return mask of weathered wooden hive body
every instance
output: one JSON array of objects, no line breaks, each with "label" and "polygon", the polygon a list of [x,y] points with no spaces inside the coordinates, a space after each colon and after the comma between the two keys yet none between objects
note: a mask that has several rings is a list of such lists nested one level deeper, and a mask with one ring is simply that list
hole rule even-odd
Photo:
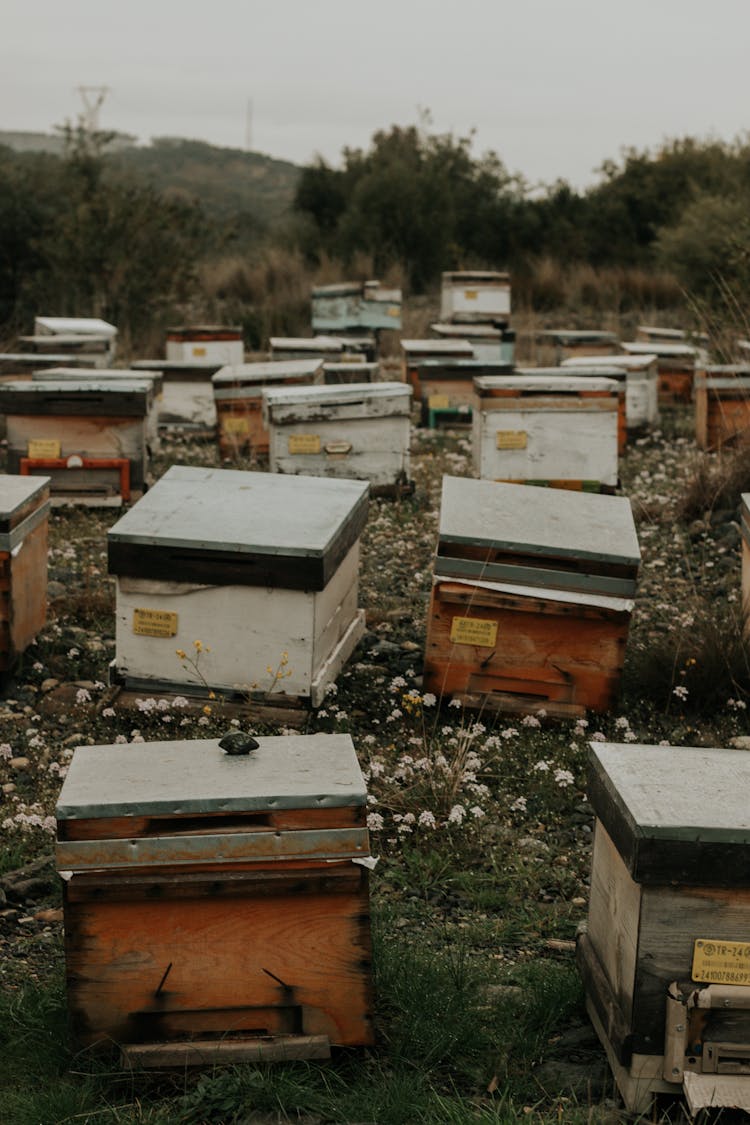
[{"label": "weathered wooden hive body", "polygon": [[314,357],[283,362],[263,362],[223,367],[212,378],[217,420],[217,432],[220,454],[226,458],[234,458],[241,454],[264,457],[268,455],[268,431],[262,419],[262,397],[264,388],[321,382],[323,375],[323,360]]},{"label": "weathered wooden hive body", "polygon": [[412,388],[414,400],[420,406],[420,423],[433,428],[443,422],[450,424],[469,424],[477,401],[474,385],[474,378],[481,375],[511,375],[513,370],[512,365],[496,361],[482,361],[467,356],[440,356],[426,357],[410,363],[407,369],[407,380]]},{"label": "weathered wooden hive body", "polygon": [[498,325],[507,325],[511,311],[511,288],[509,274],[500,272],[488,271],[449,271],[442,274],[440,319],[444,322],[487,323]]},{"label": "weathered wooden hive body", "polygon": [[100,379],[92,378],[31,381],[11,381],[0,384],[0,412],[6,416],[9,469],[22,474],[43,473],[50,476],[53,503],[76,503],[97,506],[118,506],[143,492],[148,466],[147,420],[152,409],[154,390],[151,381],[134,378],[116,378],[108,374]]},{"label": "weathered wooden hive body", "polygon": [[44,626],[47,606],[47,563],[49,492],[49,477],[30,478],[3,474],[0,480],[0,672],[6,672]]},{"label": "weathered wooden hive body", "polygon": [[375,331],[401,328],[401,316],[402,294],[400,289],[387,288],[375,280],[366,282],[351,282],[313,287],[312,292],[312,331],[325,333],[342,331],[363,330]]},{"label": "weathered wooden hive body", "polygon": [[586,709],[606,711],[616,698],[633,603],[640,555],[630,503],[625,498],[444,476],[437,552],[427,629],[424,687],[442,700],[457,699],[468,707],[525,712],[541,709],[552,715],[582,715]]},{"label": "weathered wooden hive body", "polygon": [[705,1105],[750,1107],[750,802],[750,756],[732,749],[592,743],[589,794],[596,816],[588,925],[579,936],[577,957],[585,986],[589,1012],[604,1046],[626,1106],[631,1112],[646,1113],[655,1092],[685,1093],[692,1113]]},{"label": "weathered wooden hive body", "polygon": [[158,451],[160,444],[158,425],[159,413],[163,396],[163,374],[159,371],[140,371],[133,369],[110,368],[106,369],[61,366],[34,370],[30,376],[34,382],[73,382],[127,379],[150,383],[153,389],[152,401],[146,421],[146,427],[148,446],[151,453]]},{"label": "weathered wooden hive body", "polygon": [[576,378],[599,380],[603,378],[614,380],[619,386],[618,407],[618,451],[621,456],[627,448],[627,384],[628,380],[626,372],[620,367],[611,366],[602,361],[589,366],[578,361],[576,363],[564,366],[542,367],[518,367],[514,373],[519,376],[535,378],[559,378],[563,379]]},{"label": "weathered wooden hive body", "polygon": [[636,355],[655,354],[657,358],[659,405],[672,406],[691,402],[693,395],[693,384],[696,365],[702,353],[696,348],[690,345],[681,343],[661,343],[657,341],[641,342],[622,342],[621,347],[627,355]]},{"label": "weathered wooden hive body", "polygon": [[271,389],[263,391],[263,417],[270,434],[269,468],[275,473],[351,478],[369,481],[373,491],[389,492],[409,483],[411,389],[400,381],[333,386]]},{"label": "weathered wooden hive body", "polygon": [[550,350],[553,354],[555,363],[560,364],[567,359],[576,359],[580,357],[591,357],[609,354],[616,350],[619,342],[617,335],[611,332],[595,330],[552,329],[543,331],[537,334],[537,342],[543,350]]},{"label": "weathered wooden hive body", "polygon": [[542,484],[593,491],[614,490],[618,480],[618,423],[619,389],[615,380],[516,375],[512,376],[480,376],[473,380],[478,406],[473,415],[473,455],[475,471],[483,479]]},{"label": "weathered wooden hive body", "polygon": [[[116,656],[112,673],[116,680],[135,690],[174,690],[201,695],[211,690],[228,698],[290,699],[317,706],[364,631],[364,613],[357,608],[360,534],[367,517],[368,485],[364,482],[173,466],[108,533],[109,572],[116,575]],[[176,656],[178,649],[195,656],[195,641],[203,642],[198,667]]]},{"label": "weathered wooden hive body", "polygon": [[224,365],[242,364],[244,360],[244,342],[241,327],[204,325],[167,328],[166,347],[166,359],[175,363],[191,363],[197,359]]},{"label": "weathered wooden hive body", "polygon": [[249,755],[226,754],[215,740],[175,741],[77,748],[59,798],[57,864],[63,878],[68,1007],[77,1046],[118,1044],[129,1063],[150,1066],[327,1056],[331,1045],[362,1046],[373,1042],[365,785],[349,735],[259,737]]},{"label": "weathered wooden hive body", "polygon": [[432,332],[440,339],[457,339],[464,340],[472,346],[473,358],[480,362],[500,363],[512,365],[514,361],[515,334],[512,330],[494,327],[490,324],[435,323],[430,326]]},{"label": "weathered wooden hive body", "polygon": [[658,366],[657,358],[654,354],[632,355],[607,354],[595,357],[580,356],[575,359],[563,360],[562,367],[566,370],[582,370],[593,369],[598,372],[605,368],[615,369],[621,373],[620,378],[625,382],[625,408],[627,429],[633,431],[643,429],[657,425],[659,421],[659,399]]},{"label": "weathered wooden hive body", "polygon": [[212,376],[225,365],[219,359],[198,358],[185,360],[149,359],[132,361],[132,369],[137,373],[161,374],[163,389],[159,403],[158,422],[161,428],[185,430],[200,434],[212,434],[216,425],[216,411],[213,393]]},{"label": "weathered wooden hive body", "polygon": [[696,441],[700,449],[718,450],[727,445],[746,445],[750,440],[750,365],[715,365],[696,371],[694,386]]}]

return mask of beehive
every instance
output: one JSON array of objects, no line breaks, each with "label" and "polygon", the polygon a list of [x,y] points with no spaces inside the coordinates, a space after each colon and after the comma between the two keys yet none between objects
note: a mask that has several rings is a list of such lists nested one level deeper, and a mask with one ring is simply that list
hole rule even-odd
[{"label": "beehive", "polygon": [[317,332],[364,330],[401,329],[401,289],[386,288],[377,279],[365,282],[349,282],[313,287],[312,292],[312,328]]},{"label": "beehive", "polygon": [[366,790],[349,735],[259,737],[249,756],[227,755],[216,740],[176,741],[77,748],[59,798],[57,864],[63,877],[68,1005],[77,1046],[120,1044],[128,1062],[148,1066],[326,1056],[331,1045],[360,1046],[372,1043]]},{"label": "beehive", "polygon": [[[360,534],[368,511],[368,485],[363,482],[174,466],[108,533],[109,570],[116,576],[116,656],[112,673],[117,681],[136,690],[173,690],[205,695],[210,689],[227,697],[289,699],[317,706],[364,631],[364,614],[357,607]],[[199,667],[176,656],[176,649],[195,655],[194,641],[202,642]]]},{"label": "beehive", "polygon": [[335,361],[325,362],[323,366],[323,375],[324,383],[328,385],[335,385],[343,383],[377,382],[379,374],[379,364],[375,362],[365,362],[361,356],[355,356],[345,362]]},{"label": "beehive", "polygon": [[710,341],[708,335],[704,333],[689,332],[679,329],[648,325],[638,325],[636,332],[636,342],[649,342],[658,344],[691,343],[701,347],[708,347]]},{"label": "beehive", "polygon": [[613,379],[512,376],[479,376],[473,381],[479,407],[474,411],[472,439],[474,466],[479,478],[540,484],[593,491],[614,490],[618,480],[618,423],[619,387]]},{"label": "beehive", "polygon": [[98,318],[67,318],[42,316],[35,318],[34,335],[20,337],[20,342],[31,347],[40,357],[50,354],[64,356],[63,362],[71,362],[75,356],[96,367],[110,367],[115,357],[118,331],[116,327]]},{"label": "beehive", "polygon": [[585,985],[588,1010],[605,1047],[628,1111],[645,1114],[655,1092],[685,1093],[692,1112],[708,1104],[750,1107],[750,808],[750,757],[737,750],[599,743],[591,746],[589,798],[596,813],[588,926],[579,937],[577,957]]},{"label": "beehive", "polygon": [[197,359],[222,365],[242,364],[244,360],[244,345],[241,327],[228,326],[198,325],[168,328],[166,340],[166,359],[174,363],[191,363]]},{"label": "beehive", "polygon": [[699,448],[714,450],[730,445],[743,445],[750,442],[750,365],[715,365],[696,372],[694,386],[696,441]]},{"label": "beehive", "polygon": [[419,403],[421,424],[433,428],[442,422],[468,424],[477,403],[473,378],[482,375],[512,374],[512,365],[495,362],[478,361],[472,358],[448,357],[444,358],[425,358],[409,366],[407,380],[412,388],[415,402]]},{"label": "beehive", "polygon": [[581,715],[587,709],[604,712],[612,705],[617,691],[632,608],[640,555],[630,504],[626,498],[449,477],[444,477],[438,542],[427,628],[424,687],[444,702],[453,697],[467,707],[530,712],[542,708],[554,716]]},{"label": "beehive", "polygon": [[540,332],[537,336],[537,341],[543,348],[554,349],[554,362],[560,364],[567,359],[575,359],[586,356],[601,356],[614,352],[618,345],[618,338],[615,333],[598,330],[553,329]]},{"label": "beehive", "polygon": [[225,365],[218,359],[197,358],[193,360],[172,360],[148,359],[133,361],[132,368],[137,374],[158,372],[163,379],[163,390],[159,405],[158,420],[160,427],[170,429],[183,429],[200,434],[212,434],[216,425],[216,410],[214,402],[212,376]]},{"label": "beehive", "polygon": [[151,453],[158,452],[160,445],[158,423],[159,412],[163,396],[163,374],[159,371],[140,371],[133,369],[110,368],[104,369],[60,366],[33,370],[31,377],[33,381],[42,382],[54,381],[61,382],[78,382],[90,380],[133,379],[150,383],[153,389],[152,403],[146,420],[146,427],[148,447]]},{"label": "beehive", "polygon": [[411,389],[400,381],[266,390],[263,394],[263,417],[270,434],[269,468],[275,473],[350,478],[369,481],[374,492],[394,492],[408,484],[410,467],[410,429]]},{"label": "beehive", "polygon": [[317,358],[282,362],[253,363],[224,367],[212,376],[217,422],[217,433],[220,453],[225,458],[234,458],[241,454],[265,458],[268,454],[268,432],[262,418],[262,393],[264,387],[317,383],[323,377],[323,361]]},{"label": "beehive", "polygon": [[322,335],[313,337],[270,337],[270,359],[277,361],[283,361],[315,357],[328,361],[336,361],[340,360],[345,351],[344,341],[340,338]]},{"label": "beehive", "polygon": [[628,430],[627,423],[627,389],[628,379],[626,371],[621,367],[610,366],[603,360],[589,366],[578,361],[574,364],[551,367],[529,367],[517,368],[515,373],[520,376],[536,378],[586,378],[596,380],[604,378],[616,381],[619,387],[618,408],[618,452],[621,456],[626,451]]},{"label": "beehive", "polygon": [[50,476],[53,503],[78,503],[99,506],[118,506],[143,492],[148,468],[147,419],[153,403],[153,386],[149,381],[130,378],[118,379],[108,375],[100,379],[24,381],[11,381],[0,384],[0,412],[6,416],[9,469],[22,474],[44,473]]},{"label": "beehive", "polygon": [[579,356],[575,359],[563,360],[562,367],[568,370],[574,367],[577,371],[591,369],[601,371],[603,367],[614,369],[624,373],[626,426],[629,431],[636,431],[657,425],[659,420],[658,358],[652,354],[639,355],[605,355],[598,357]]},{"label": "beehive", "polygon": [[0,474],[0,642],[0,673],[11,668],[15,659],[30,644],[45,623],[47,604],[47,556],[49,497],[49,477],[30,478]]},{"label": "beehive", "polygon": [[434,323],[430,327],[437,337],[443,339],[462,339],[470,343],[474,359],[480,362],[500,363],[512,365],[514,360],[515,342],[515,333],[509,329],[496,328],[490,324],[446,324]]},{"label": "beehive", "polygon": [[442,273],[440,320],[446,322],[484,323],[507,325],[511,310],[511,290],[510,279],[508,273],[489,271],[450,271]]},{"label": "beehive", "polygon": [[686,344],[677,344],[661,343],[657,341],[641,342],[623,342],[621,346],[624,352],[630,355],[656,354],[657,360],[659,405],[672,406],[692,402],[693,384],[696,361],[700,359],[701,354],[696,348]]}]

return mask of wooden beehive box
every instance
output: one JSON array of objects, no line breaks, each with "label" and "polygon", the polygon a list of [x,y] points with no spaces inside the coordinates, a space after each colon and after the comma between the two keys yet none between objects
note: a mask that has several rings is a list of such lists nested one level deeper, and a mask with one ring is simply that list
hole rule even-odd
[{"label": "wooden beehive box", "polygon": [[187,430],[193,433],[213,436],[216,423],[216,410],[214,401],[212,376],[225,365],[218,359],[197,358],[193,360],[174,360],[148,359],[133,361],[132,368],[136,373],[160,373],[163,383],[163,391],[159,402],[158,419],[159,426],[166,429]]},{"label": "wooden beehive box", "polygon": [[363,282],[349,282],[313,287],[312,292],[312,329],[317,332],[345,332],[362,329],[376,331],[384,329],[401,329],[402,290],[385,288],[377,280]]},{"label": "wooden beehive box", "polygon": [[509,321],[511,310],[511,285],[508,273],[489,271],[450,271],[442,273],[440,320],[446,322],[487,323],[506,326]]},{"label": "wooden beehive box", "polygon": [[328,361],[323,363],[323,380],[326,385],[336,385],[344,383],[353,383],[376,382],[379,377],[379,362],[366,362],[361,355],[355,355],[345,361]]},{"label": "wooden beehive box", "polygon": [[742,569],[741,573],[743,610],[747,629],[750,618],[750,493],[742,493],[741,498],[741,525],[742,547]]},{"label": "wooden beehive box", "polygon": [[704,333],[689,332],[679,329],[648,325],[638,325],[636,332],[636,342],[649,342],[658,344],[691,343],[704,348],[709,346],[709,336]]},{"label": "wooden beehive box", "polygon": [[620,355],[616,354],[597,357],[580,356],[575,359],[563,360],[562,367],[567,370],[581,370],[594,369],[598,372],[605,368],[615,369],[624,373],[626,426],[628,431],[637,431],[657,425],[659,421],[659,393],[657,357],[653,354],[635,355]]},{"label": "wooden beehive box", "polygon": [[453,697],[467,707],[526,712],[542,709],[557,716],[581,715],[585,710],[606,711],[614,702],[621,673],[640,556],[630,502],[625,498],[444,476],[438,542],[427,628],[424,688],[446,702]]},{"label": "wooden beehive box", "polygon": [[401,345],[403,356],[403,379],[411,385],[416,403],[422,403],[422,394],[420,376],[420,366],[427,361],[450,362],[461,360],[467,361],[475,359],[472,345],[465,338],[457,339],[450,338],[437,340],[401,339]]},{"label": "wooden beehive box", "polygon": [[474,411],[472,439],[474,466],[479,478],[598,491],[614,490],[618,480],[618,424],[619,388],[615,380],[518,375],[514,376],[480,376],[473,380],[479,407]]},{"label": "wooden beehive box", "polygon": [[513,370],[512,365],[496,362],[457,358],[435,359],[423,359],[408,371],[408,381],[412,388],[415,402],[420,406],[420,424],[433,428],[443,423],[454,424],[469,424],[477,401],[474,385],[475,377],[483,375],[510,375]]},{"label": "wooden beehive box", "polygon": [[658,380],[659,405],[673,406],[691,402],[693,395],[693,385],[696,362],[700,356],[698,349],[687,344],[636,341],[621,343],[622,350],[629,355],[655,354],[657,358]]},{"label": "wooden beehive box", "polygon": [[241,328],[236,326],[224,326],[200,325],[168,328],[166,340],[166,359],[175,363],[191,363],[197,359],[222,365],[242,364],[244,360],[244,342]]},{"label": "wooden beehive box", "polygon": [[553,329],[540,332],[537,336],[537,341],[541,348],[553,351],[555,363],[559,365],[566,359],[575,359],[579,357],[608,355],[617,349],[619,339],[615,333],[598,330]]},{"label": "wooden beehive box", "polygon": [[713,450],[720,449],[727,445],[743,445],[750,442],[750,365],[714,365],[695,372],[694,386],[696,441],[699,448]]},{"label": "wooden beehive box", "polygon": [[19,654],[23,652],[44,625],[47,606],[47,562],[49,491],[49,477],[32,478],[2,474],[0,481],[0,672],[8,671]]},{"label": "wooden beehive box", "polygon": [[140,371],[133,369],[110,368],[106,369],[61,366],[33,370],[31,377],[33,381],[81,382],[87,380],[133,379],[150,383],[153,389],[152,401],[146,421],[146,427],[148,447],[151,453],[158,452],[160,445],[158,422],[159,412],[163,396],[163,374],[159,371]]},{"label": "wooden beehive box", "polygon": [[344,342],[341,338],[320,335],[315,337],[305,338],[271,337],[269,342],[270,346],[270,359],[277,361],[283,361],[308,358],[318,358],[328,361],[339,361],[346,350]]},{"label": "wooden beehive box", "polygon": [[499,328],[489,324],[446,324],[436,323],[429,326],[439,339],[462,339],[471,344],[474,359],[480,362],[499,363],[512,365],[514,360],[515,342],[515,334],[512,330]]},{"label": "wooden beehive box", "polygon": [[109,367],[115,359],[118,331],[116,327],[99,318],[74,318],[41,316],[35,318],[33,335],[20,337],[20,342],[31,347],[40,357],[50,354],[65,356],[62,362],[70,362],[76,357],[95,367]]},{"label": "wooden beehive box", "polygon": [[128,1062],[148,1066],[326,1056],[331,1045],[362,1046],[372,1042],[366,790],[349,735],[316,734],[259,738],[249,756],[227,755],[216,740],[176,741],[77,748],[59,798],[57,864],[63,878],[68,1007],[77,1046],[120,1045]]},{"label": "wooden beehive box", "polygon": [[368,480],[374,493],[395,493],[409,485],[411,389],[400,381],[333,386],[268,389],[263,392],[263,417],[270,434],[269,460],[271,472]]},{"label": "wooden beehive box", "polygon": [[264,388],[320,382],[323,375],[323,360],[314,357],[310,359],[293,360],[284,362],[263,362],[224,367],[212,376],[217,422],[217,435],[221,456],[229,459],[245,454],[255,457],[266,457],[268,453],[268,431],[262,419],[262,396]]},{"label": "wooden beehive box", "polygon": [[655,1092],[685,1093],[693,1113],[702,1105],[738,1105],[750,1110],[750,802],[750,756],[738,750],[592,743],[589,797],[596,814],[588,926],[579,936],[577,957],[585,985],[589,1012],[606,1050],[626,1106],[631,1112],[645,1112]]},{"label": "wooden beehive box", "polygon": [[119,506],[142,493],[148,468],[147,419],[152,407],[154,391],[150,381],[133,378],[116,378],[108,375],[100,379],[23,381],[11,381],[0,384],[0,412],[6,416],[9,469],[22,475],[42,472],[51,477],[52,504],[74,503],[98,506]]},{"label": "wooden beehive box", "polygon": [[[357,606],[360,534],[367,517],[368,485],[364,482],[173,466],[108,533],[109,572],[116,576],[116,656],[112,670],[115,680],[134,690],[170,690],[201,695],[211,690],[228,698],[255,698],[317,706],[364,632],[364,614]],[[194,641],[202,642],[199,668],[177,657],[178,649],[195,656]]]},{"label": "wooden beehive box", "polygon": [[569,366],[537,367],[516,368],[515,374],[526,377],[539,378],[586,378],[594,380],[605,378],[616,381],[619,387],[618,404],[618,452],[621,456],[626,451],[628,430],[627,423],[627,373],[620,367],[611,366],[602,361],[589,366],[578,362]]}]

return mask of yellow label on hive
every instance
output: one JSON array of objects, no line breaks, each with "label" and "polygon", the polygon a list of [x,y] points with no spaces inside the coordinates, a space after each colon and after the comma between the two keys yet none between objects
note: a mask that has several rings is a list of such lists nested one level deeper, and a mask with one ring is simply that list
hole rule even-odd
[{"label": "yellow label on hive", "polygon": [[389,306],[387,313],[388,316],[395,318],[399,317],[401,312],[400,306]]},{"label": "yellow label on hive", "polygon": [[224,432],[231,435],[247,435],[250,429],[248,417],[236,415],[230,415],[223,418],[222,424]]},{"label": "yellow label on hive", "polygon": [[454,617],[451,624],[450,637],[451,642],[459,644],[465,644],[491,648],[495,646],[498,626],[496,622],[491,620],[461,617]]},{"label": "yellow label on hive", "polygon": [[428,402],[429,409],[435,410],[450,409],[450,399],[448,395],[443,394],[429,395]]},{"label": "yellow label on hive", "polygon": [[173,612],[142,608],[135,608],[133,612],[133,634],[138,635],[167,638],[175,636],[178,629],[178,614]]},{"label": "yellow label on hive", "polygon": [[496,448],[499,450],[518,450],[527,448],[527,431],[521,431],[501,430],[496,432]]},{"label": "yellow label on hive", "polygon": [[206,348],[202,346],[194,346],[192,349],[192,355],[195,357],[205,357],[206,353]]},{"label": "yellow label on hive", "polygon": [[717,941],[706,939],[699,939],[694,942],[693,960],[691,974],[693,981],[700,982],[750,986],[750,942]]},{"label": "yellow label on hive", "polygon": [[61,443],[59,440],[47,439],[30,439],[28,443],[27,452],[28,458],[37,459],[60,458],[61,454]]},{"label": "yellow label on hive", "polygon": [[315,434],[291,434],[288,439],[288,452],[291,454],[318,454],[321,450],[321,440],[319,435]]},{"label": "yellow label on hive", "polygon": [[478,295],[477,290],[464,290],[464,296],[466,300],[476,300]]}]

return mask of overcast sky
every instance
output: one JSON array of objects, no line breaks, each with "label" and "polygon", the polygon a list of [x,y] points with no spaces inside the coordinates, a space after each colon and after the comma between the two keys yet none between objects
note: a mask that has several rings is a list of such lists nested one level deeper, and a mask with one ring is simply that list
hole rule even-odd
[{"label": "overcast sky", "polygon": [[508,168],[535,183],[564,178],[579,186],[591,183],[602,160],[618,157],[622,146],[650,147],[675,136],[736,138],[750,125],[750,0],[401,0],[30,0],[3,0],[0,45],[0,129],[46,131],[79,113],[78,85],[108,85],[111,89],[101,111],[100,126],[136,134],[142,141],[161,135],[192,137],[223,145],[245,147],[248,98],[252,100],[252,148],[303,164],[317,153],[337,164],[343,146],[365,146],[377,128],[416,123],[421,109],[429,109],[437,131],[476,132],[475,153],[495,150]]}]

